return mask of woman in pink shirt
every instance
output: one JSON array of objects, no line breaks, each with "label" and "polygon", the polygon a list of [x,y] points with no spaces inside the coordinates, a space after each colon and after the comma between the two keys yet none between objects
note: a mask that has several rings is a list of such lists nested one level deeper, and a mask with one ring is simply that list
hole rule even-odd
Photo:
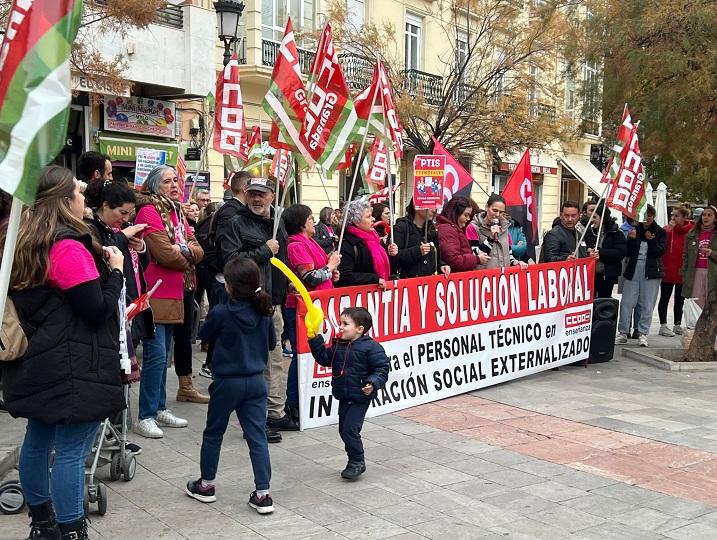
[{"label": "woman in pink shirt", "polygon": [[162,438],[164,433],[159,426],[179,428],[188,426],[187,421],[174,415],[166,406],[166,366],[173,338],[175,343],[174,351],[175,369],[180,384],[177,396],[177,400],[207,403],[209,397],[199,393],[193,386],[192,379],[191,334],[194,312],[195,266],[203,258],[203,250],[194,237],[182,212],[179,200],[179,180],[174,169],[167,166],[157,166],[149,173],[137,201],[138,212],[134,224],[146,224],[144,231],[144,240],[150,255],[150,262],[145,272],[147,287],[151,288],[161,279],[161,283],[150,300],[155,324],[155,337],[143,339],[143,358],[139,402],[139,421],[135,428],[136,433],[149,438]]},{"label": "woman in pink shirt", "polygon": [[[87,538],[83,501],[85,487],[84,461],[91,448],[101,420],[114,415],[126,407],[120,377],[118,305],[124,280],[122,253],[114,246],[103,248],[93,240],[88,226],[83,222],[84,196],[71,171],[59,166],[50,166],[43,170],[35,203],[23,213],[17,241],[9,294],[29,335],[28,348],[21,359],[2,363],[4,392],[7,410],[15,417],[28,418],[19,464],[20,480],[29,505],[32,520],[29,538]],[[54,460],[50,471],[51,455],[54,450]]]},{"label": "woman in pink shirt", "polygon": [[[333,251],[328,255],[314,239],[315,233],[315,222],[310,207],[300,204],[296,204],[286,209],[281,216],[288,238],[287,253],[288,265],[304,283],[309,291],[331,289],[340,276],[338,269],[341,258],[337,252]],[[296,322],[297,294],[288,294],[286,304],[287,333],[292,346],[292,359],[287,376],[287,393],[286,406],[289,414],[280,420],[288,417],[298,424],[298,413],[299,409]],[[276,429],[281,426],[269,425]]]},{"label": "woman in pink shirt", "polygon": [[683,287],[682,293],[685,298],[696,298],[698,305],[704,309],[705,304],[709,291],[717,285],[717,234],[715,234],[715,226],[717,219],[717,205],[711,205],[706,208],[696,221],[691,231],[686,235],[682,269]]}]

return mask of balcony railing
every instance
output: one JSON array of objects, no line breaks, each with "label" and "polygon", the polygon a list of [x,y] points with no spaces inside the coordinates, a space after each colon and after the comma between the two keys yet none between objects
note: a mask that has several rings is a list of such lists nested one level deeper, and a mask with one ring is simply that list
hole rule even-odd
[{"label": "balcony railing", "polygon": [[404,78],[403,85],[404,91],[413,97],[422,97],[428,105],[437,105],[441,104],[443,97],[443,77],[412,69],[403,71]]},{"label": "balcony railing", "polygon": [[352,91],[362,91],[370,85],[372,81],[375,61],[365,57],[352,53],[344,53],[338,55],[338,59],[343,71],[347,85]]},{"label": "balcony railing", "polygon": [[[169,5],[159,10],[155,19],[154,24],[166,26],[179,29],[183,29],[183,9],[179,6]],[[94,4],[98,6],[103,7],[107,5],[107,0],[94,0]]]},{"label": "balcony railing", "polygon": [[549,105],[540,103],[538,104],[531,104],[529,107],[529,113],[530,117],[534,118],[543,117],[552,120],[556,120],[556,107]]},{"label": "balcony railing", "polygon": [[580,131],[585,134],[593,135],[598,136],[600,135],[600,125],[598,121],[590,119],[583,118],[580,123]]},{"label": "balcony railing", "polygon": [[[280,43],[264,39],[262,41],[262,65],[269,66],[274,66],[277,58],[280,45]],[[313,52],[298,48],[299,64],[300,64],[301,72],[306,75],[310,74],[311,70],[311,66],[315,53]]]}]

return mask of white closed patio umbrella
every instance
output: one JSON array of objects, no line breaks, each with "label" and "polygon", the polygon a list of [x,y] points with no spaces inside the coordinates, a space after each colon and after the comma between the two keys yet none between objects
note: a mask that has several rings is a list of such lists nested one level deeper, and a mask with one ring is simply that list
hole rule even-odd
[{"label": "white closed patio umbrella", "polygon": [[647,200],[647,203],[653,206],[654,206],[653,189],[653,188],[652,184],[648,182],[645,191],[645,196]]},{"label": "white closed patio umbrella", "polygon": [[657,187],[655,200],[656,216],[655,220],[662,228],[669,222],[669,218],[667,208],[667,186],[662,182],[660,182]]}]

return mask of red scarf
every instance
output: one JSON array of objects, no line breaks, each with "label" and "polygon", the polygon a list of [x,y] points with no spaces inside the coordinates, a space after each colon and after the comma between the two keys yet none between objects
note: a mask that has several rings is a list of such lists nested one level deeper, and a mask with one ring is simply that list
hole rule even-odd
[{"label": "red scarf", "polygon": [[346,230],[360,239],[368,249],[371,255],[374,271],[379,277],[385,280],[389,280],[390,270],[390,264],[387,253],[381,244],[380,238],[375,230],[367,231],[358,228],[350,224]]}]

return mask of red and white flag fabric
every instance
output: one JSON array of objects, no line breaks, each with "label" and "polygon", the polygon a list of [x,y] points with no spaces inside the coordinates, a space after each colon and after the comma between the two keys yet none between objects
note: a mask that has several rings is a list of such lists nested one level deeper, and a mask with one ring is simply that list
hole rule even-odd
[{"label": "red and white flag fabric", "polygon": [[279,184],[282,191],[284,191],[291,167],[291,152],[285,149],[279,149],[275,153],[270,170],[270,174],[274,177]]},{"label": "red and white flag fabric", "polygon": [[399,161],[403,154],[404,145],[401,125],[399,119],[393,90],[387,73],[383,64],[379,61],[375,66],[371,85],[354,98],[354,104],[358,118],[358,125],[357,136],[361,137],[366,129],[376,137],[385,138],[387,134],[394,146],[394,155]]},{"label": "red and white flag fabric", "polygon": [[246,127],[244,109],[241,92],[239,70],[239,61],[235,52],[228,63],[218,75],[216,86],[216,97],[213,142],[213,147],[217,152],[239,158],[245,162],[247,158],[246,133]]},{"label": "red and white flag fabric", "polygon": [[621,143],[620,146],[624,146],[626,144],[630,142],[633,125],[630,111],[629,110],[627,102],[624,106],[623,115],[621,124],[618,129],[617,136],[617,140]]},{"label": "red and white flag fabric", "polygon": [[633,125],[630,135],[620,154],[620,165],[619,170],[611,188],[607,202],[608,206],[639,222],[644,219],[647,208],[646,186],[638,135],[638,125]]},{"label": "red and white flag fabric", "polygon": [[187,179],[187,165],[180,147],[177,156],[176,170],[177,176],[179,180],[179,200],[183,202],[188,202],[190,195],[189,191],[192,191],[187,189],[186,183]]},{"label": "red and white flag fabric", "polygon": [[334,171],[345,155],[347,146],[354,140],[357,118],[350,92],[346,84],[334,45],[331,25],[327,23],[323,30],[312,66],[308,92],[311,98],[307,108],[301,135],[301,139],[313,162],[326,171]]},{"label": "red and white flag fabric", "polygon": [[[381,203],[387,201],[389,197],[389,187],[385,187],[369,195],[368,200],[371,204]],[[400,187],[400,181],[391,187],[391,193],[395,193]]]},{"label": "red and white flag fabric", "polygon": [[527,253],[528,257],[535,259],[535,247],[538,241],[537,215],[529,148],[524,153],[508,181],[502,193],[506,203],[506,211],[523,229],[527,243]]},{"label": "red and white flag fabric", "polygon": [[291,19],[289,17],[282,41],[275,62],[269,89],[262,103],[263,110],[270,116],[274,123],[270,137],[271,146],[277,149],[285,149],[294,151],[297,157],[309,164],[313,163],[311,156],[300,133],[305,120],[307,104],[305,87],[302,79],[297,46],[296,46]]},{"label": "red and white flag fabric", "polygon": [[364,184],[370,191],[374,191],[378,188],[382,188],[386,186],[387,170],[389,156],[388,155],[388,149],[386,143],[383,139],[376,137],[372,145],[370,153],[365,157],[361,167],[361,172]]},{"label": "red and white flag fabric", "polygon": [[346,170],[350,168],[352,164],[355,151],[356,147],[356,144],[351,144],[347,148],[343,158],[339,163],[336,168],[337,171]]},{"label": "red and white flag fabric", "polygon": [[443,146],[434,136],[433,138],[434,146],[432,154],[437,155],[446,155],[446,162],[444,186],[444,200],[447,201],[455,196],[470,197],[473,183],[474,181],[471,175],[465,169]]}]

